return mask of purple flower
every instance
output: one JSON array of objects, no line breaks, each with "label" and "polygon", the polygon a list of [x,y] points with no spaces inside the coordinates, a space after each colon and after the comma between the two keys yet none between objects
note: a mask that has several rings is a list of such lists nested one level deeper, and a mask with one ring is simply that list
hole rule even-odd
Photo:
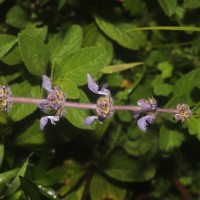
[{"label": "purple flower", "polygon": [[157,101],[153,98],[149,98],[148,100],[144,99],[141,99],[137,101],[137,103],[141,108],[143,111],[151,111],[155,112],[157,109]]},{"label": "purple flower", "polygon": [[48,94],[47,99],[39,104],[38,107],[43,111],[51,110],[52,111],[54,115],[52,116],[46,116],[41,118],[40,123],[40,129],[41,127],[42,131],[48,122],[49,119],[54,126],[58,120],[59,121],[62,116],[64,115],[65,111],[64,102],[65,104],[66,97],[65,93],[62,92],[59,86],[56,86],[53,90],[52,85],[52,83],[49,78],[45,75],[43,75],[43,80],[42,87],[46,90]]},{"label": "purple flower", "polygon": [[107,90],[109,89],[103,87],[100,91],[98,85],[92,78],[90,74],[87,74],[88,88],[93,92],[97,94],[103,95],[97,100],[96,104],[96,108],[97,116],[90,116],[85,119],[83,123],[83,125],[90,125],[96,120],[97,120],[101,123],[105,121],[106,119],[110,118],[113,114],[113,107],[112,109],[113,101],[111,95],[110,90]]},{"label": "purple flower", "polygon": [[150,113],[152,114],[149,114],[140,118],[137,122],[138,125],[142,131],[146,132],[146,130],[148,123],[153,124],[155,119],[156,119],[156,114],[154,113]]},{"label": "purple flower", "polygon": [[90,74],[87,74],[88,88],[93,92],[97,94],[106,95],[104,96],[109,96],[110,95],[110,91],[107,89],[103,87],[100,91],[99,88],[99,87],[96,82],[95,83]]},{"label": "purple flower", "polygon": [[186,119],[191,117],[193,114],[193,112],[192,112],[187,104],[179,104],[176,106],[177,112],[174,116],[174,119],[177,121],[182,121],[182,122],[186,120]]},{"label": "purple flower", "polygon": [[98,120],[98,117],[96,116],[90,116],[88,117],[84,120],[83,125],[90,125],[96,120]]},{"label": "purple flower", "polygon": [[59,122],[60,118],[59,116],[44,116],[46,117],[42,117],[40,120],[40,128],[42,131],[48,122],[49,119],[51,122],[51,124],[55,125],[58,120]]}]

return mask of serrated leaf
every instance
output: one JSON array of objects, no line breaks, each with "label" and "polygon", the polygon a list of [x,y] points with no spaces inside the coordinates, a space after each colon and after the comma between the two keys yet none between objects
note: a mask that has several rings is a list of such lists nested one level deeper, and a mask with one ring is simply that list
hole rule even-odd
[{"label": "serrated leaf", "polygon": [[24,28],[29,21],[29,18],[27,14],[23,8],[21,6],[17,5],[15,6],[13,6],[8,12],[6,18],[6,23],[12,26],[21,29],[19,28]]},{"label": "serrated leaf", "polygon": [[[41,91],[39,86],[32,86],[28,81],[24,81],[23,83],[17,84],[11,86],[11,90],[13,91],[13,95],[21,97],[39,98],[41,98]],[[24,118],[30,114],[35,110],[36,110],[38,106],[33,104],[18,103],[14,103],[12,107],[8,114],[11,119],[15,121],[18,121]]]},{"label": "serrated leaf", "polygon": [[114,65],[109,66],[105,67],[100,71],[105,74],[109,74],[118,72],[133,68],[143,64],[143,62],[135,62],[133,63],[129,63]]},{"label": "serrated leaf", "polygon": [[195,9],[200,7],[200,1],[196,0],[184,0],[183,6],[186,8],[191,9]]},{"label": "serrated leaf", "polygon": [[0,58],[1,58],[6,54],[7,54],[12,47],[17,43],[17,39],[16,37],[12,35],[0,34]]},{"label": "serrated leaf", "polygon": [[137,182],[150,180],[155,174],[155,169],[151,166],[145,164],[138,160],[136,160],[124,157],[116,156],[114,156],[108,160],[103,169],[104,172],[109,176],[117,180],[124,182]]},{"label": "serrated leaf", "polygon": [[[87,126],[83,125],[83,120],[84,122],[85,118],[89,116],[90,114],[88,110],[84,109],[67,108],[67,112],[66,112],[65,116],[70,123],[74,125],[74,126],[79,128],[81,129],[85,129],[92,130],[93,128],[92,124],[91,126]],[[81,89],[80,92],[80,96],[79,101],[82,103],[89,103],[89,101],[87,97],[83,91]]]},{"label": "serrated leaf", "polygon": [[176,9],[177,4],[177,0],[158,0],[159,3],[161,7],[162,8],[166,15],[171,16],[173,15]]},{"label": "serrated leaf", "polygon": [[175,130],[171,130],[164,126],[162,126],[160,132],[159,145],[161,150],[167,152],[169,152],[176,148],[180,147],[180,146],[184,140],[184,135],[182,133]]},{"label": "serrated leaf", "polygon": [[100,29],[107,35],[112,39],[124,47],[129,49],[136,50],[143,46],[144,46],[145,42],[146,42],[146,38],[145,34],[139,31],[132,32],[130,33],[126,32],[126,30],[134,28],[132,23],[127,23],[122,20],[121,16],[119,16],[114,13],[104,11],[103,15],[100,15],[96,14],[95,16],[95,20]]},{"label": "serrated leaf", "polygon": [[125,198],[126,190],[122,188],[117,186],[117,185],[110,181],[108,181],[105,177],[98,175],[100,174],[94,174],[91,181],[90,188],[91,200],[101,200],[106,199],[121,200]]},{"label": "serrated leaf", "polygon": [[200,88],[200,78],[199,80],[200,74],[200,70],[198,69],[196,69],[184,75],[178,80],[174,86],[174,90],[173,92],[174,96],[180,96],[185,95],[187,98],[187,102],[184,102],[189,104],[191,105],[194,104],[194,101],[191,96],[192,90],[196,87]]},{"label": "serrated leaf", "polygon": [[54,80],[70,79],[71,80],[77,84],[78,86],[86,84],[87,80],[86,79],[86,75],[87,73],[91,74],[92,77],[95,77],[105,64],[107,59],[106,51],[103,49],[95,47],[88,47],[80,50],[63,58],[55,67],[53,72],[53,76]]},{"label": "serrated leaf", "polygon": [[20,33],[18,36],[18,40],[20,52],[23,60],[29,72],[33,74],[33,75],[40,76],[44,74],[46,70],[49,58],[49,54],[46,46],[43,42],[42,40],[35,36],[29,35],[24,33]]},{"label": "serrated leaf", "polygon": [[36,25],[38,24],[28,23],[25,28],[25,29],[21,31],[25,34],[26,34],[34,36],[38,38],[40,38],[40,40],[44,42],[47,36],[48,32],[48,27],[46,26],[41,26],[37,25],[39,26]]},{"label": "serrated leaf", "polygon": [[15,141],[17,145],[41,145],[45,143],[45,139],[44,135],[40,129],[39,126],[39,120],[36,120],[29,128],[22,132],[17,136]]},{"label": "serrated leaf", "polygon": [[83,33],[82,28],[78,25],[72,25],[65,31],[63,31],[57,34],[52,37],[48,44],[48,47],[50,51],[51,62],[55,62],[57,60],[61,61],[63,58],[64,57],[70,54],[75,52],[81,48]]}]

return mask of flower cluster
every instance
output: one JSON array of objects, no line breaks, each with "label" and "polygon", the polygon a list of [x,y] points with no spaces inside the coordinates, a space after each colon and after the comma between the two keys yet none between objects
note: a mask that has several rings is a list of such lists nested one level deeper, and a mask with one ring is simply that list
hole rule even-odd
[{"label": "flower cluster", "polygon": [[31,103],[38,104],[38,107],[43,111],[50,114],[46,115],[40,119],[40,128],[42,131],[47,124],[50,119],[51,124],[55,125],[65,113],[65,107],[68,107],[80,109],[82,108],[87,109],[96,109],[96,115],[89,116],[84,120],[83,125],[90,125],[96,120],[102,123],[106,120],[113,116],[114,110],[128,110],[133,112],[133,118],[137,119],[137,124],[142,131],[146,132],[148,124],[153,124],[156,118],[157,112],[174,113],[174,119],[177,121],[184,121],[189,118],[194,114],[186,104],[178,104],[175,109],[166,109],[158,108],[157,102],[154,98],[142,99],[137,101],[138,106],[114,106],[113,101],[110,90],[105,87],[100,89],[97,83],[93,79],[90,74],[87,74],[87,78],[88,86],[89,90],[96,94],[101,95],[97,100],[96,104],[87,104],[68,102],[66,100],[66,96],[64,92],[62,92],[59,86],[53,87],[50,79],[44,74],[43,77],[42,87],[46,90],[48,94],[46,99],[35,99],[23,97],[13,97],[10,89],[6,86],[0,86],[0,111],[8,111],[12,104],[12,102],[25,103]]},{"label": "flower cluster", "polygon": [[56,86],[53,90],[52,85],[52,83],[48,77],[44,75],[43,76],[43,81],[42,85],[43,87],[48,93],[47,99],[39,104],[39,108],[43,111],[51,110],[49,111],[51,111],[53,115],[42,117],[40,120],[40,128],[42,131],[48,122],[49,119],[54,126],[58,120],[59,121],[62,116],[64,115],[65,111],[64,103],[66,100],[66,94],[61,91],[60,87]]},{"label": "flower cluster", "polygon": [[[138,106],[140,106],[141,110],[141,112],[139,113],[134,113],[133,117],[136,119],[139,118],[137,122],[138,125],[142,131],[146,132],[147,127],[148,123],[153,124],[156,118],[157,102],[154,98],[149,98],[148,100],[144,99],[141,99],[137,101]],[[143,114],[145,113],[146,115]]]},{"label": "flower cluster", "polygon": [[9,110],[12,105],[12,104],[9,100],[9,99],[12,95],[11,90],[6,86],[0,86],[0,111],[1,111],[5,112]]},{"label": "flower cluster", "polygon": [[98,85],[92,78],[90,74],[87,74],[88,88],[93,92],[97,94],[103,95],[97,100],[96,104],[96,108],[97,116],[90,116],[85,119],[83,123],[85,125],[90,125],[96,120],[97,120],[101,123],[105,122],[104,121],[112,116],[114,111],[112,105],[113,107],[113,101],[111,95],[110,90],[107,90],[109,89],[103,87],[100,91]]}]

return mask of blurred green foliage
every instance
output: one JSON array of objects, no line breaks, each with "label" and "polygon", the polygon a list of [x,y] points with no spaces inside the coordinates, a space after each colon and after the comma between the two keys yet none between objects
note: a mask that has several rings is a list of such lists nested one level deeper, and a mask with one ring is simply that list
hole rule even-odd
[{"label": "blurred green foliage", "polygon": [[[43,134],[39,128],[39,120],[42,114],[36,105],[14,104],[8,113],[0,113],[0,199],[15,200],[17,199],[89,200],[176,199],[200,199],[200,160],[198,154],[200,150],[200,122],[199,118],[200,110],[199,102],[200,84],[200,33],[199,24],[200,0],[156,0],[152,1],[144,0],[16,0],[7,1],[0,0],[0,84],[7,85],[11,88],[13,96],[22,96],[36,98],[41,98],[46,96],[41,87],[41,76],[46,73],[53,81],[54,86],[58,85],[66,92],[68,100],[85,103],[94,103],[96,97],[87,90],[86,74],[90,73],[94,77],[99,78],[98,82],[107,84],[112,93],[115,104],[124,105],[135,105],[138,99],[152,97],[156,98],[160,107],[175,108],[177,103],[186,103],[193,108],[195,115],[189,120],[183,123],[175,123],[170,114],[158,114],[155,124],[150,126],[145,134],[140,131],[131,113],[121,111],[116,113],[113,118],[102,124],[96,124],[84,127],[81,122],[91,113],[85,110],[68,109],[61,121],[54,126],[49,123]],[[146,30],[138,29],[147,26]]]}]

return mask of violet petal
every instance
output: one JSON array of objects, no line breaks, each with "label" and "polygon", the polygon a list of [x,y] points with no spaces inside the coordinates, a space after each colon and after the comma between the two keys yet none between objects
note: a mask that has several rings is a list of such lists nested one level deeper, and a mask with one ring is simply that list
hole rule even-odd
[{"label": "violet petal", "polygon": [[96,82],[95,83],[90,74],[87,74],[88,88],[93,92],[97,94],[98,94],[99,87]]},{"label": "violet petal", "polygon": [[50,92],[52,91],[52,83],[49,78],[45,75],[43,75],[43,78],[42,87],[46,90]]},{"label": "violet petal", "polygon": [[106,89],[107,88],[102,88],[99,92],[98,90],[98,94],[105,95],[105,96],[109,96],[110,94],[110,90]]},{"label": "violet petal", "polygon": [[137,103],[141,108],[143,111],[147,111],[151,110],[151,104],[147,101],[145,99],[141,99],[137,101]]},{"label": "violet petal", "polygon": [[84,120],[83,125],[91,125],[94,121],[98,119],[98,117],[96,116],[90,116],[88,117]]},{"label": "violet petal", "polygon": [[51,122],[51,124],[55,125],[58,120],[59,122],[60,118],[59,116],[48,116],[48,120],[49,118]]},{"label": "violet petal", "polygon": [[147,115],[140,118],[137,122],[138,125],[142,131],[146,132],[146,130],[148,123],[154,124],[153,123],[156,117],[155,113],[153,113],[148,115]]},{"label": "violet petal", "polygon": [[48,116],[44,116],[46,117],[42,117],[40,120],[40,129],[43,130],[44,130],[44,128],[48,122]]}]

